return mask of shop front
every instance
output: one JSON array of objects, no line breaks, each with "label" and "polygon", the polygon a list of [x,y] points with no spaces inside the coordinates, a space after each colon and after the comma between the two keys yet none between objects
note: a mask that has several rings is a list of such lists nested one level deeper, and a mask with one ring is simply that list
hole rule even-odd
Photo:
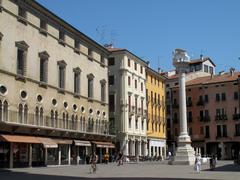
[{"label": "shop front", "polygon": [[[70,165],[71,163],[71,148],[72,140],[58,139],[54,139],[54,140],[58,145],[58,165]],[[56,152],[55,150],[55,154],[56,156]]]},{"label": "shop front", "polygon": [[99,161],[97,162],[102,163],[103,161],[104,154],[109,154],[107,155],[112,156],[112,149],[116,148],[115,147],[115,145],[113,143],[109,142],[102,142],[95,141],[91,142],[93,143],[93,151],[95,151],[99,158]]},{"label": "shop front", "polygon": [[92,151],[92,147],[90,142],[89,141],[75,140],[74,139],[74,144],[71,155],[73,160],[73,163],[71,164],[85,164],[89,163],[90,155],[90,154]]}]

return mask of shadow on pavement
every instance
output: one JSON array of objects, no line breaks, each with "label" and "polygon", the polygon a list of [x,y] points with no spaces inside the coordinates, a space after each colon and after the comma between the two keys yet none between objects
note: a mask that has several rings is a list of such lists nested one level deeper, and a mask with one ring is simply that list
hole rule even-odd
[{"label": "shadow on pavement", "polygon": [[[13,172],[10,170],[0,170],[0,180],[87,180],[91,179],[108,180],[130,180],[178,180],[182,180],[186,178],[168,178],[163,177],[159,178],[143,177],[107,177],[101,178],[95,177],[93,177],[97,175],[93,175],[92,177],[79,177],[61,176],[50,175],[34,174],[30,174],[23,172]],[[187,179],[190,180],[196,180],[194,179]]]},{"label": "shadow on pavement", "polygon": [[227,165],[219,166],[214,169],[215,170],[207,169],[203,171],[224,171],[228,172],[226,171],[231,172],[240,172],[240,165],[228,164]]}]

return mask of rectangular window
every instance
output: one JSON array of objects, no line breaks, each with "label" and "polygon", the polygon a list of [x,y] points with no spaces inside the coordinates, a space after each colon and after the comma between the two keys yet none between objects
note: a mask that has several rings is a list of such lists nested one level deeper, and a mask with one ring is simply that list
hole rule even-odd
[{"label": "rectangular window", "polygon": [[238,92],[234,92],[234,100],[238,100],[239,96]]},{"label": "rectangular window", "polygon": [[143,72],[143,67],[141,65],[140,70],[141,75]]},{"label": "rectangular window", "polygon": [[79,52],[80,48],[80,44],[79,40],[75,39],[74,42],[74,48],[75,52]]},{"label": "rectangular window", "polygon": [[209,126],[205,126],[205,138],[209,138],[210,137]]},{"label": "rectangular window", "polygon": [[27,14],[25,9],[23,7],[19,6],[18,7],[18,16],[20,16],[26,19],[27,18]]},{"label": "rectangular window", "polygon": [[47,36],[47,24],[45,20],[41,19],[40,20],[40,27],[39,32],[44,35]]},{"label": "rectangular window", "polygon": [[209,99],[208,100],[208,95],[203,96],[205,97],[204,100],[206,103],[207,103]]},{"label": "rectangular window", "polygon": [[131,78],[132,77],[128,76],[128,86],[131,86]]},{"label": "rectangular window", "polygon": [[74,72],[74,93],[76,94],[80,94],[80,73]]},{"label": "rectangular window", "polygon": [[193,128],[189,127],[189,134],[191,137],[192,133],[192,129]]},{"label": "rectangular window", "polygon": [[128,99],[128,107],[130,113],[131,110],[131,96],[129,94]]},{"label": "rectangular window", "polygon": [[137,89],[137,80],[135,80],[135,89]]},{"label": "rectangular window", "polygon": [[89,98],[93,98],[93,79],[89,78],[88,79],[88,96]]},{"label": "rectangular window", "polygon": [[101,83],[101,101],[104,102],[106,101],[106,83]]},{"label": "rectangular window", "polygon": [[204,65],[204,72],[208,73],[208,66],[206,65]]},{"label": "rectangular window", "polygon": [[137,72],[137,63],[135,61],[134,66],[134,68]]},{"label": "rectangular window", "polygon": [[40,59],[40,81],[43,82],[47,83],[47,67],[48,69],[47,65],[48,63],[47,59],[41,58]]},{"label": "rectangular window", "polygon": [[110,94],[112,95],[109,95],[109,110],[110,112],[114,112],[115,110],[115,98],[114,94]]},{"label": "rectangular window", "polygon": [[115,64],[115,58],[111,57],[112,58],[108,58],[108,66],[114,66]]},{"label": "rectangular window", "polygon": [[216,100],[217,102],[220,101],[220,94],[217,93],[216,96]]},{"label": "rectangular window", "polygon": [[143,91],[143,83],[141,81],[141,91]]},{"label": "rectangular window", "polygon": [[217,125],[217,137],[222,137],[221,125]]},{"label": "rectangular window", "polygon": [[188,114],[188,118],[187,118],[189,123],[192,122],[192,111],[189,111]]},{"label": "rectangular window", "polygon": [[25,73],[24,72],[25,60],[24,51],[20,49],[18,49],[17,54],[17,74],[20,75],[24,76]]},{"label": "rectangular window", "polygon": [[223,135],[222,133],[223,137],[227,137],[227,125],[222,125],[222,129]]},{"label": "rectangular window", "polygon": [[135,129],[138,129],[138,119],[136,119],[135,122]]},{"label": "rectangular window", "polygon": [[109,78],[109,85],[114,85],[114,75],[110,75]]},{"label": "rectangular window", "polygon": [[60,89],[64,89],[65,87],[65,67],[63,66],[59,66],[59,87]]},{"label": "rectangular window", "polygon": [[129,123],[128,124],[129,128],[132,128],[132,120],[133,119],[129,118]]},{"label": "rectangular window", "polygon": [[128,67],[131,67],[131,61],[132,60],[128,59]]},{"label": "rectangular window", "polygon": [[93,50],[90,48],[88,48],[88,58],[89,60],[93,60]]},{"label": "rectangular window", "polygon": [[225,101],[226,99],[226,94],[224,93],[222,93],[222,101]]},{"label": "rectangular window", "polygon": [[141,125],[143,131],[144,129],[144,121],[143,119]]},{"label": "rectangular window", "polygon": [[209,66],[209,70],[210,74],[213,74],[213,67]]},{"label": "rectangular window", "polygon": [[235,134],[236,136],[240,136],[240,124],[235,124]]},{"label": "rectangular window", "polygon": [[59,31],[59,42],[60,44],[65,45],[65,35],[64,31],[60,30]]}]

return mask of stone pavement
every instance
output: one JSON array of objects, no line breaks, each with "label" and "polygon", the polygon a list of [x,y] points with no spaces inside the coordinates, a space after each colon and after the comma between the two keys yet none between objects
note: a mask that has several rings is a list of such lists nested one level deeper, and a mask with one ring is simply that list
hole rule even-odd
[{"label": "stone pavement", "polygon": [[149,179],[153,180],[158,179],[162,180],[164,179],[168,180],[179,179],[213,179],[236,180],[240,179],[240,165],[233,165],[232,161],[218,161],[217,167],[215,171],[208,171],[208,165],[203,165],[202,170],[200,174],[195,173],[193,170],[193,166],[173,165],[169,165],[165,162],[155,162],[133,163],[124,164],[123,166],[117,166],[114,162],[107,165],[103,164],[97,164],[98,169],[96,174],[90,174],[90,166],[88,165],[71,166],[34,168],[26,168],[7,170],[0,170],[0,180],[64,180],[91,179],[114,180],[128,179],[137,180],[145,180]]}]

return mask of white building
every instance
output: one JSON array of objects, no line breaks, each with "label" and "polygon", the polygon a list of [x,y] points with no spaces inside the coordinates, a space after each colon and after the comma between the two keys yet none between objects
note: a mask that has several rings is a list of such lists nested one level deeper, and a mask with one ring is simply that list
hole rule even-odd
[{"label": "white building", "polygon": [[146,91],[145,84],[146,78],[145,67],[147,64],[141,59],[127,50],[124,49],[108,48],[111,53],[108,60],[109,70],[109,94],[110,130],[117,135],[117,140],[118,150],[123,151],[124,155],[133,156],[145,156],[147,153],[146,112]]}]

